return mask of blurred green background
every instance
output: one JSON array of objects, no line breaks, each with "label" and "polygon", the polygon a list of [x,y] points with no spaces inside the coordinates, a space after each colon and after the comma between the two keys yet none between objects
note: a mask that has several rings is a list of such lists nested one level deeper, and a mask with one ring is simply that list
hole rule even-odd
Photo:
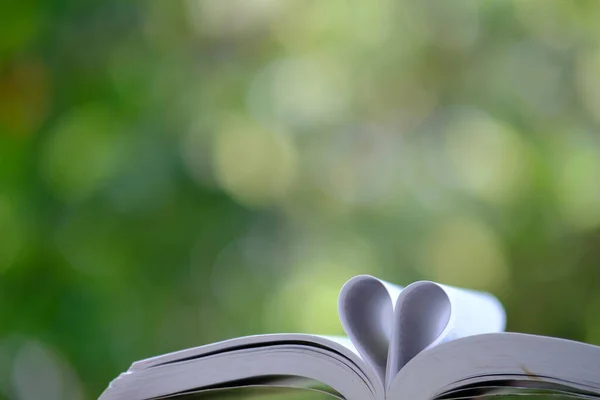
[{"label": "blurred green background", "polygon": [[236,0],[120,2],[24,0],[3,5],[0,14],[0,367],[0,395],[7,399],[94,400],[114,377],[137,359],[239,335],[284,331],[340,333],[335,301],[342,283],[355,274],[368,273],[403,285],[422,278],[489,291],[498,296],[508,309],[508,330],[558,336],[600,344],[600,1],[460,1]]}]

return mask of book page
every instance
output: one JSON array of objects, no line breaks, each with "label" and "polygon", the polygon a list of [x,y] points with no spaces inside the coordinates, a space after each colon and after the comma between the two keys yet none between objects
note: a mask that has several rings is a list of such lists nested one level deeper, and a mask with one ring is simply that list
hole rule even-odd
[{"label": "book page", "polygon": [[[108,389],[102,394],[99,400],[142,400],[167,396],[206,389],[239,386],[239,382],[257,382],[264,387],[283,383],[281,377],[295,377],[302,381],[319,381],[345,398],[382,400],[384,396],[383,387],[378,383],[378,379],[362,359],[348,349],[337,343],[318,337],[285,334],[274,337],[258,346],[230,347],[226,351],[204,353],[198,356],[182,358],[178,357],[166,363],[156,363],[130,370],[111,382]],[[284,383],[289,386],[289,378]]]},{"label": "book page", "polygon": [[358,351],[349,338],[341,336],[325,335],[297,334],[270,334],[254,335],[235,338],[165,354],[137,361],[133,363],[129,370],[131,372],[161,365],[169,364],[185,360],[196,359],[200,358],[248,348],[267,347],[292,342],[309,346],[314,345],[328,348],[350,357],[356,360],[360,360],[360,356]]},{"label": "book page", "polygon": [[535,391],[552,391],[580,395],[600,397],[600,347],[564,339],[517,333],[491,333],[457,339],[423,351],[411,360],[394,379],[387,393],[387,399],[400,399],[425,400],[455,394],[464,389],[476,390],[502,386],[504,393],[510,393],[525,389],[530,392]]},{"label": "book page", "polygon": [[364,360],[371,365],[379,377],[383,386],[393,322],[393,310],[396,300],[402,291],[400,287],[367,275],[361,275],[353,278],[346,283],[341,290],[338,303],[339,314],[344,330]]},{"label": "book page", "polygon": [[198,390],[161,397],[157,399],[198,400],[222,400],[226,399],[247,400],[271,399],[284,400],[334,400],[332,399],[344,400],[340,394],[330,388],[325,387],[314,381],[314,385],[308,385],[304,387],[295,385],[285,385],[285,383],[278,383],[259,385],[246,385]]},{"label": "book page", "polygon": [[414,282],[405,288],[399,296],[394,310],[392,335],[390,345],[386,374],[386,388],[405,364],[422,351],[448,341],[463,337],[479,334],[498,332],[503,331],[505,326],[505,312],[500,302],[490,294],[438,284],[428,281]]},{"label": "book page", "polygon": [[486,293],[443,285],[427,281],[416,282],[404,288],[367,275],[361,275],[353,278],[346,283],[341,290],[338,303],[339,313],[344,330],[364,360],[371,365],[380,378],[382,385],[387,386],[404,365],[420,352],[433,346],[458,338],[478,334],[504,331],[505,322],[505,312],[499,301],[493,296]]}]

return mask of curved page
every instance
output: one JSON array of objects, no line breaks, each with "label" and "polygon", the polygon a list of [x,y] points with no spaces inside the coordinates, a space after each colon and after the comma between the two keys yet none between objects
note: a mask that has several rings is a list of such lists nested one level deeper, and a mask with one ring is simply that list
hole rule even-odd
[{"label": "curved page", "polygon": [[351,347],[345,346],[343,337],[335,340],[322,336],[299,334],[277,334],[244,337],[173,353],[138,362],[112,382],[109,387],[101,396],[99,400],[141,400],[217,386],[224,387],[237,381],[261,377],[267,378],[276,376],[301,377],[321,382],[338,392],[346,398],[383,399],[383,389],[374,373]]},{"label": "curved page", "polygon": [[386,388],[402,367],[422,351],[448,341],[463,337],[487,333],[500,332],[504,330],[505,324],[505,312],[500,302],[493,296],[486,293],[448,286],[426,281],[420,281],[407,286],[399,295],[394,308],[393,325],[386,370]]},{"label": "curved page", "polygon": [[232,387],[216,388],[189,392],[157,398],[156,400],[172,399],[183,400],[221,400],[225,399],[248,400],[266,400],[270,399],[301,400],[331,400],[333,399],[344,400],[339,394],[318,388],[290,386],[278,383],[267,385],[244,385]]},{"label": "curved page", "polygon": [[372,367],[378,375],[382,385],[384,380],[393,321],[393,311],[396,300],[402,291],[400,287],[367,275],[360,275],[349,280],[341,289],[338,302],[338,311],[344,330],[360,354]]},{"label": "curved page", "polygon": [[458,339],[425,351],[413,358],[399,373],[391,384],[387,396],[390,400],[404,398],[416,400],[428,400],[460,388],[481,386],[498,385],[511,381],[528,382],[528,388],[549,389],[548,383],[559,385],[563,391],[570,387],[574,393],[588,392],[600,395],[600,347],[568,340],[541,336],[513,333],[493,333]]}]

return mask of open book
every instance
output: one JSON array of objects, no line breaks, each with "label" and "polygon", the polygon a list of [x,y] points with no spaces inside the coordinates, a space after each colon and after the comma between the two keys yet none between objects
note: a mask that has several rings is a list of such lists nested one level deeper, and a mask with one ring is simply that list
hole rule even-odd
[{"label": "open book", "polygon": [[340,293],[338,305],[341,322],[348,337],[331,337],[305,334],[275,334],[244,337],[184,350],[136,362],[129,370],[113,380],[99,400],[137,400],[165,398],[206,398],[237,387],[256,389],[303,387],[341,399],[358,400],[410,399],[419,400],[467,398],[518,391],[522,393],[545,392],[567,394],[583,398],[600,398],[600,347],[562,339],[514,333],[504,333],[505,314],[502,306],[496,298],[489,294],[421,281],[402,288],[369,276],[363,275],[353,278],[344,285]]}]

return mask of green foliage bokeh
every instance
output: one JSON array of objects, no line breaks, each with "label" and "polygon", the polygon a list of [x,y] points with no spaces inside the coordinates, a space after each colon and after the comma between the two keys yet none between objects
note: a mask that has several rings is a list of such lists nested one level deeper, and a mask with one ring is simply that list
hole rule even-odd
[{"label": "green foliage bokeh", "polygon": [[489,291],[499,297],[507,307],[509,330],[558,336],[600,344],[600,45],[599,1],[378,1],[374,2],[258,0],[51,2],[28,0],[6,5],[0,13],[0,373],[0,398],[93,399],[136,359],[240,335],[276,331],[342,332],[336,315],[336,295],[343,282],[354,274],[369,273],[403,285],[422,278]]}]

